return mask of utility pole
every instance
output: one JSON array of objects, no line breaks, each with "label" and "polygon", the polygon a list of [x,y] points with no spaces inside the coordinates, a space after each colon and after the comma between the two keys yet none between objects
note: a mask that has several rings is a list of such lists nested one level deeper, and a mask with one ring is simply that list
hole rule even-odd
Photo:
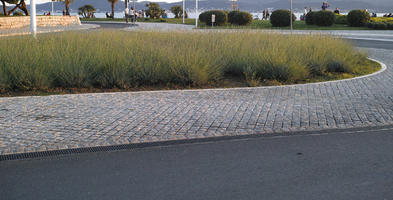
[{"label": "utility pole", "polygon": [[183,0],[182,14],[183,18],[183,25],[185,22],[185,0]]},{"label": "utility pole", "polygon": [[198,12],[198,0],[196,0],[196,9],[195,10],[196,16],[195,20],[196,18],[195,25],[197,29],[198,27],[198,21],[199,17]]},{"label": "utility pole", "polygon": [[33,37],[37,36],[36,35],[37,30],[36,17],[36,3],[35,1],[37,0],[31,0],[30,5],[30,11],[31,17],[30,30]]},{"label": "utility pole", "polygon": [[291,18],[290,16],[291,22],[291,33],[293,30],[293,24],[292,20],[294,19],[292,19],[293,11],[292,0],[291,1]]}]

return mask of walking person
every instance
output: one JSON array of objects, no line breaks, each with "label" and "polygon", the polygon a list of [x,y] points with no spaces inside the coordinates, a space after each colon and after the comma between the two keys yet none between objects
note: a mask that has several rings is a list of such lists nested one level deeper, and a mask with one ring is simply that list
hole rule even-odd
[{"label": "walking person", "polygon": [[328,10],[327,9],[329,6],[329,4],[325,1],[324,1],[321,7],[323,11],[324,10]]},{"label": "walking person", "polygon": [[130,14],[131,18],[131,22],[134,23],[135,23],[136,19],[135,20],[136,15],[136,11],[135,11],[134,7],[131,7]]},{"label": "walking person", "polygon": [[269,20],[270,18],[270,14],[268,9],[266,9],[266,20]]},{"label": "walking person", "polygon": [[337,7],[334,11],[335,14],[340,14],[340,12],[338,8]]}]

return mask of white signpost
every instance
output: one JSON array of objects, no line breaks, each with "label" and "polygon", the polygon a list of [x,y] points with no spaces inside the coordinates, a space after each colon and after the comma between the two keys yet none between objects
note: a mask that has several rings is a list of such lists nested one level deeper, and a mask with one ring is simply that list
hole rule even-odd
[{"label": "white signpost", "polygon": [[31,33],[35,38],[37,30],[36,15],[36,3],[35,1],[37,0],[31,0],[30,3],[30,8],[31,20],[30,29]]},{"label": "white signpost", "polygon": [[185,22],[185,0],[183,0],[182,13],[183,25]]},{"label": "white signpost", "polygon": [[198,21],[199,17],[198,12],[198,0],[196,0],[196,7],[195,11],[196,15],[195,20],[196,18],[195,25],[197,29],[198,27]]},{"label": "white signpost", "polygon": [[291,1],[291,14],[290,18],[291,22],[290,21],[291,27],[291,33],[293,30],[293,20],[292,22],[293,18],[292,20],[293,11],[292,0]]}]

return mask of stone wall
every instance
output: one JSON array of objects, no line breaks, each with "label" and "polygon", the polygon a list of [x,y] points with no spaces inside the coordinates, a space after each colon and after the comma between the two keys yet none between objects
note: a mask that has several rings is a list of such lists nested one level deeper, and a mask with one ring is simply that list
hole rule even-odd
[{"label": "stone wall", "polygon": [[[37,26],[45,27],[46,26],[65,26],[74,24],[80,25],[81,23],[79,17],[80,16],[37,16]],[[17,17],[0,17],[0,29],[13,29],[25,27],[30,25],[30,16],[19,16]]]}]

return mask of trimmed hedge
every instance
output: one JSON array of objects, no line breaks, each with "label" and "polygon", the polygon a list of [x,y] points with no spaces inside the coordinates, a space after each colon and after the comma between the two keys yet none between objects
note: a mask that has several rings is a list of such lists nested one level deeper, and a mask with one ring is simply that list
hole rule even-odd
[{"label": "trimmed hedge", "polygon": [[315,17],[314,16],[316,12],[315,12],[311,11],[313,12],[308,12],[306,16],[306,20],[305,20],[307,25],[314,25],[315,23],[315,19],[314,19]]},{"label": "trimmed hedge", "polygon": [[[280,10],[273,11],[270,17],[270,21],[273,27],[282,27],[289,26],[290,24],[290,18],[291,14],[289,10],[282,9]],[[292,15],[292,21],[294,22],[296,19],[296,17],[293,13]]]},{"label": "trimmed hedge", "polygon": [[367,25],[368,28],[379,30],[393,30],[393,23],[389,22],[369,22]]},{"label": "trimmed hedge", "polygon": [[335,24],[344,24],[344,25],[348,24],[347,17],[346,15],[342,15],[336,14],[335,17],[336,17],[335,20]]},{"label": "trimmed hedge", "polygon": [[323,11],[323,10],[315,13],[314,17],[314,21],[316,25],[321,26],[332,26],[334,24],[335,20],[335,16],[333,12],[329,11]]},{"label": "trimmed hedge", "polygon": [[230,11],[228,15],[228,22],[232,24],[239,25],[248,25],[253,19],[252,15],[250,13],[242,11]]},{"label": "trimmed hedge", "polygon": [[227,12],[226,12],[222,10],[209,10],[211,11],[206,11],[200,14],[199,16],[199,20],[207,25],[211,25],[212,23],[212,16],[214,13],[215,17],[215,21],[214,25],[223,25],[227,23],[228,19]]},{"label": "trimmed hedge", "polygon": [[348,13],[347,20],[349,25],[355,27],[361,27],[367,25],[367,24],[370,20],[370,14],[365,10],[353,10]]}]

